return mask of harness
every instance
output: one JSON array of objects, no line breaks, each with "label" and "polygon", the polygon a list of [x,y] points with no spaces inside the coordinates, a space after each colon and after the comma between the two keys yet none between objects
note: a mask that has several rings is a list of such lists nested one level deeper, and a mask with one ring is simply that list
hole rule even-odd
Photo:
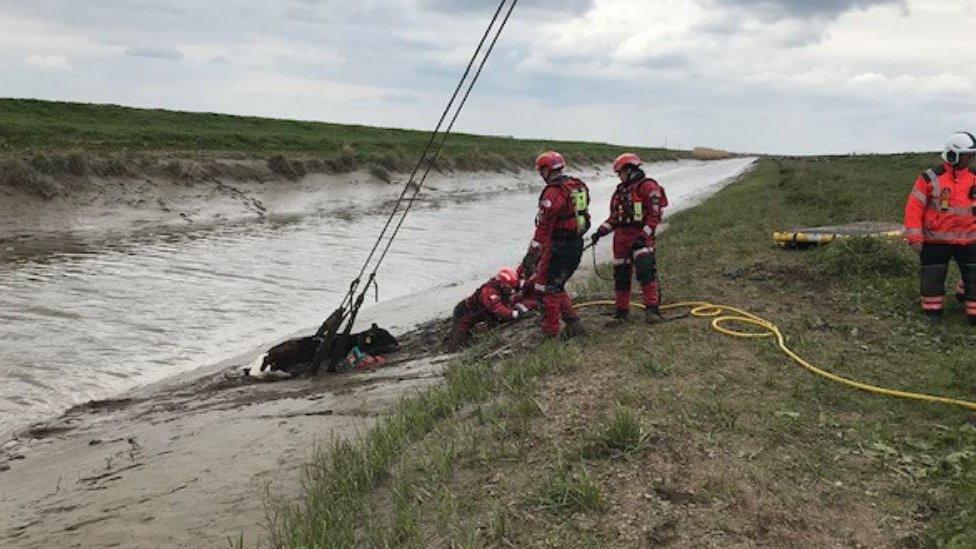
[{"label": "harness", "polygon": [[[574,233],[578,235],[584,234],[590,227],[590,220],[589,207],[590,199],[587,187],[580,179],[564,176],[555,182],[547,184],[540,195],[540,201],[550,187],[554,187],[564,194],[570,208],[556,218],[560,225],[554,228],[554,232],[565,233]],[[568,227],[568,221],[573,221],[574,227]]]}]

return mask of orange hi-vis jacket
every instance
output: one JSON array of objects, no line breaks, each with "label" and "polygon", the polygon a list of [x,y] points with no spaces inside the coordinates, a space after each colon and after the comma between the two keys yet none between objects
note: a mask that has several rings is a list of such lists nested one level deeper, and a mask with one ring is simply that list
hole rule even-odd
[{"label": "orange hi-vis jacket", "polygon": [[925,171],[916,181],[907,201],[904,220],[905,236],[909,243],[920,243],[966,245],[976,243],[976,175],[968,169],[958,169],[948,164]]}]

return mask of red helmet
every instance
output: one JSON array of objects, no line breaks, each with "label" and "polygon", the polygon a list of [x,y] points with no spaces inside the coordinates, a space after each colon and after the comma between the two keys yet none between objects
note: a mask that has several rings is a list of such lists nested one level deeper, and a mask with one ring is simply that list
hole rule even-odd
[{"label": "red helmet", "polygon": [[538,156],[535,163],[537,171],[542,169],[544,167],[552,171],[564,168],[566,164],[562,155],[554,151],[548,151]]},{"label": "red helmet", "polygon": [[642,162],[638,155],[631,153],[624,153],[617,157],[613,164],[613,172],[620,172],[626,165],[640,166]]},{"label": "red helmet", "polygon": [[499,271],[495,277],[495,280],[510,288],[518,288],[519,279],[516,271],[508,267],[504,267]]}]

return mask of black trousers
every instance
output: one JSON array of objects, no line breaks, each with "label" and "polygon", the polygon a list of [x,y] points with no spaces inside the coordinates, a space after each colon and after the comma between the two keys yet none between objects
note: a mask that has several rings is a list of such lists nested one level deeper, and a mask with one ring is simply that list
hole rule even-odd
[{"label": "black trousers", "polygon": [[922,297],[922,307],[925,312],[937,314],[942,310],[942,298],[945,293],[945,281],[950,259],[954,259],[960,268],[966,292],[967,312],[970,316],[976,315],[976,244],[963,245],[941,244],[933,244],[925,243],[920,256],[920,293]]}]

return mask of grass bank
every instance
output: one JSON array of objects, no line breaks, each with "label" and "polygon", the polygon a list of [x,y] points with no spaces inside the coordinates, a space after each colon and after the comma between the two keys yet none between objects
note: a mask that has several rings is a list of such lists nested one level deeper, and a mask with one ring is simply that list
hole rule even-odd
[{"label": "grass bank", "polygon": [[[388,179],[391,172],[410,170],[429,140],[428,132],[374,127],[214,114],[142,109],[117,106],[0,98],[0,157],[7,159],[0,168],[0,181],[51,176],[120,176],[153,175],[172,177],[202,175],[244,178],[279,177],[294,179],[310,173],[343,173],[361,169],[368,170],[381,179]],[[536,154],[551,148],[561,150],[570,162],[579,165],[608,162],[624,149],[619,145],[566,141],[528,140],[457,133],[450,136],[437,163],[438,170],[514,170],[531,167]],[[660,149],[636,148],[648,161],[689,157],[691,152]]]},{"label": "grass bank", "polygon": [[[976,432],[960,409],[877,397],[831,384],[793,366],[769,342],[732,339],[713,333],[705,321],[686,319],[650,328],[637,324],[611,331],[602,331],[599,317],[589,317],[590,335],[564,344],[541,344],[511,330],[494,333],[450,368],[443,386],[407,400],[361,439],[325,450],[311,466],[305,497],[299,504],[278,506],[273,541],[283,547],[408,546],[605,546],[702,545],[972,547],[976,540]],[[973,334],[954,305],[944,324],[928,325],[916,312],[914,257],[901,245],[857,241],[806,252],[785,252],[772,247],[768,234],[774,226],[897,219],[914,176],[934,158],[905,156],[762,161],[755,172],[695,209],[674,216],[659,245],[662,276],[668,301],[700,299],[741,306],[779,324],[801,356],[841,374],[885,386],[972,398],[976,380]],[[589,296],[608,296],[610,284],[595,278],[586,284]]]}]

